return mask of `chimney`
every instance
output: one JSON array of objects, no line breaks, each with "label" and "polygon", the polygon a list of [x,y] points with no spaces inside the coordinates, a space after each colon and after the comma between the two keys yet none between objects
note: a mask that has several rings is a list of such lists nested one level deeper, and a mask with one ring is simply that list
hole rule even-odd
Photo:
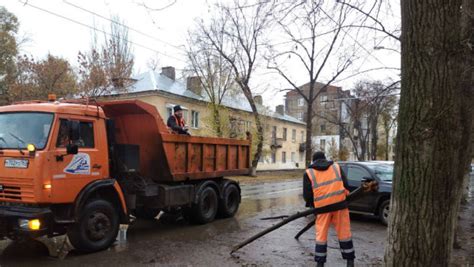
[{"label": "chimney", "polygon": [[255,96],[254,97],[254,102],[259,105],[264,105],[262,104],[263,102],[262,97],[261,95],[257,95]]},{"label": "chimney", "polygon": [[168,67],[163,67],[162,70],[161,74],[164,75],[174,81],[175,79],[175,68],[171,66],[166,66]]},{"label": "chimney", "polygon": [[199,76],[193,76],[187,78],[187,89],[200,96],[202,95],[202,85]]},{"label": "chimney", "polygon": [[281,114],[279,115],[283,115],[285,114],[284,109],[284,105],[277,105],[276,108],[276,113]]}]

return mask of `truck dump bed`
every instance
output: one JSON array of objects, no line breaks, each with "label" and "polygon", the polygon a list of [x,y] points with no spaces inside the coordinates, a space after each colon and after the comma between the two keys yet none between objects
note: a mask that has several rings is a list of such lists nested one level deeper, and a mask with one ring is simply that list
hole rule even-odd
[{"label": "truck dump bed", "polygon": [[100,105],[108,118],[113,119],[115,123],[115,138],[117,143],[138,145],[140,150],[140,174],[157,182],[174,182],[221,177],[231,175],[239,175],[248,174],[250,165],[250,140],[242,140],[223,138],[202,137],[172,134],[168,129],[163,120],[154,106],[138,100],[122,100],[118,101],[101,102]]}]

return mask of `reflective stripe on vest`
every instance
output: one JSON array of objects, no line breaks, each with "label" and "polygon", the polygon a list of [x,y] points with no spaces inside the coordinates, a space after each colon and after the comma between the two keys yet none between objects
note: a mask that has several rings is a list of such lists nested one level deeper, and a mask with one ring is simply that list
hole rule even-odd
[{"label": "reflective stripe on vest", "polygon": [[324,171],[319,171],[311,168],[306,171],[311,181],[313,190],[314,206],[317,207],[322,207],[342,201],[344,201],[346,196],[346,191],[342,180],[340,174],[338,165],[334,163],[331,168]]},{"label": "reflective stripe on vest", "polygon": [[313,189],[314,189],[320,186],[328,185],[335,182],[339,181],[343,181],[342,180],[336,167],[334,163],[332,166],[334,172],[336,176],[336,178],[328,181],[323,182],[318,184],[316,179],[314,171],[309,170],[309,171],[306,172],[308,173],[310,178],[312,181],[312,185]]}]

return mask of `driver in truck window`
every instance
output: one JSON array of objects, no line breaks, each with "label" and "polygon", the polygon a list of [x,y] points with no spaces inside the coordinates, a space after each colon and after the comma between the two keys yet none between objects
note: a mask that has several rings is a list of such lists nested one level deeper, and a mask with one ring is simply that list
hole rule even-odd
[{"label": "driver in truck window", "polygon": [[70,142],[69,137],[69,133],[66,121],[61,120],[58,137],[57,142],[57,147],[66,147]]},{"label": "driver in truck window", "polygon": [[188,132],[188,128],[185,124],[185,122],[183,118],[183,113],[182,109],[180,105],[177,105],[173,107],[174,114],[169,117],[167,121],[167,125],[171,130],[173,133],[178,134],[190,135]]}]

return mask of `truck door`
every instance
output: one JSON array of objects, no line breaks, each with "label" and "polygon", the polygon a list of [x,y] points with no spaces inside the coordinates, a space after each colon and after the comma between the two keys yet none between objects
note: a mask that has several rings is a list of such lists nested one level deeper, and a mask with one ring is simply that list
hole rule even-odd
[{"label": "truck door", "polygon": [[86,185],[92,181],[102,178],[106,176],[107,158],[100,154],[100,146],[97,129],[98,122],[95,118],[85,119],[81,118],[77,120],[80,124],[80,137],[76,144],[78,147],[78,154],[74,155],[67,155],[66,146],[69,142],[69,134],[67,124],[67,120],[75,120],[72,118],[60,118],[56,126],[55,132],[56,140],[53,140],[54,152],[52,159],[55,162],[52,180],[52,194],[54,197],[54,202],[72,202],[80,191]]}]

